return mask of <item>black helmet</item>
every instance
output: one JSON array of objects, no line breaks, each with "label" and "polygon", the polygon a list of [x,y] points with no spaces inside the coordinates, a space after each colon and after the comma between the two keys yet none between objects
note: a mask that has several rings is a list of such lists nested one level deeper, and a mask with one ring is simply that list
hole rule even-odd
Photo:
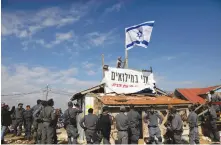
[{"label": "black helmet", "polygon": [[49,106],[53,106],[54,104],[54,103],[53,99],[49,99],[47,102]]},{"label": "black helmet", "polygon": [[41,102],[41,100],[39,98],[37,101],[37,104],[40,104]]},{"label": "black helmet", "polygon": [[108,106],[104,106],[102,110],[103,110],[103,112],[110,110],[109,109],[109,107]]},{"label": "black helmet", "polygon": [[73,107],[73,104],[70,100],[68,103],[68,106]]},{"label": "black helmet", "polygon": [[176,111],[177,111],[175,107],[172,107],[171,109],[171,113],[176,113]]},{"label": "black helmet", "polygon": [[21,106],[19,105],[23,106],[23,103],[19,103],[18,106]]}]

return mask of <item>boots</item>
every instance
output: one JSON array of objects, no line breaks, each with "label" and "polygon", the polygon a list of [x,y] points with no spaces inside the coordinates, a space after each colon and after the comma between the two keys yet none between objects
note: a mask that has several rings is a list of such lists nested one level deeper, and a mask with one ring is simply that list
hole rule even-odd
[{"label": "boots", "polygon": [[5,141],[3,140],[1,140],[1,144],[5,144]]}]

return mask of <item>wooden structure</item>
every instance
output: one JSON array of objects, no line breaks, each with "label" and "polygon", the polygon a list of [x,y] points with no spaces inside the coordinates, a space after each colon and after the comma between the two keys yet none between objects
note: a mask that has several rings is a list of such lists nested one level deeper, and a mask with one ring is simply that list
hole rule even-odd
[{"label": "wooden structure", "polygon": [[[115,93],[109,94],[105,94],[104,90],[105,84],[101,84],[86,90],[84,90],[73,95],[71,99],[72,101],[77,100],[77,101],[81,106],[84,111],[82,115],[86,115],[87,114],[87,110],[91,107],[94,109],[94,113],[97,114],[101,113],[103,105],[104,106],[109,106],[109,112],[114,118],[116,114],[119,113],[119,109],[122,105],[128,108],[130,104],[131,105],[134,105],[140,114],[144,117],[145,113],[148,109],[150,105],[156,105],[156,109],[162,116],[164,118],[163,123],[163,125],[166,121],[168,113],[168,105],[172,105],[177,107],[181,114],[186,118],[188,114],[188,107],[191,103],[188,101],[170,97],[166,92],[157,88],[155,88],[156,92],[155,94],[148,92],[148,90],[142,92],[138,94],[121,95],[113,94]],[[148,135],[147,130],[147,123],[146,125],[142,119],[142,122],[140,122],[141,130],[141,134],[140,139],[142,139]],[[112,128],[112,139],[116,139],[116,133],[115,122]],[[162,134],[166,131],[164,125],[161,126]]]}]

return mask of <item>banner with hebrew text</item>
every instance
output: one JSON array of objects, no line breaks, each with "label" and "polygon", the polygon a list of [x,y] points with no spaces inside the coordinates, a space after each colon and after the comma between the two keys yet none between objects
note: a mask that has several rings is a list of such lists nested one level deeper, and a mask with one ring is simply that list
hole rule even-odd
[{"label": "banner with hebrew text", "polygon": [[145,72],[128,69],[118,68],[109,67],[108,70],[105,71],[105,76],[102,82],[103,83],[105,83],[105,93],[109,93],[114,92],[118,94],[126,94],[135,93],[143,90],[148,88],[154,91],[154,85],[155,81],[154,78],[153,73],[149,72]]}]

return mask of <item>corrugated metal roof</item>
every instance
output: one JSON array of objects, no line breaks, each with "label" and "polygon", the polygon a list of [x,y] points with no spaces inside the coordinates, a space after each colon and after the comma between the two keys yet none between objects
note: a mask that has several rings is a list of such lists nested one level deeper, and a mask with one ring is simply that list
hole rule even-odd
[{"label": "corrugated metal roof", "polygon": [[187,89],[177,89],[177,91],[183,95],[186,99],[193,103],[198,103],[202,104],[206,102],[203,98],[199,96],[199,92],[200,93],[202,88],[187,88],[189,89],[185,88]]},{"label": "corrugated metal roof", "polygon": [[210,86],[212,87],[202,88],[202,89],[200,93],[198,94],[206,94],[213,90],[214,90],[221,87],[221,86]]},{"label": "corrugated metal roof", "polygon": [[140,97],[142,96],[137,97],[139,96],[102,96],[100,100],[101,100],[103,104],[108,105],[155,105],[153,104],[160,105],[170,105],[186,104],[190,104],[190,102],[188,101],[175,98],[171,98],[166,96],[153,97],[145,96]]},{"label": "corrugated metal roof", "polygon": [[208,93],[208,92],[217,88],[221,87],[221,86],[209,86],[211,87],[203,88],[189,88],[175,89],[180,93],[187,99],[191,102],[194,103],[198,103],[203,104],[207,101],[205,99],[200,96],[200,95]]}]

